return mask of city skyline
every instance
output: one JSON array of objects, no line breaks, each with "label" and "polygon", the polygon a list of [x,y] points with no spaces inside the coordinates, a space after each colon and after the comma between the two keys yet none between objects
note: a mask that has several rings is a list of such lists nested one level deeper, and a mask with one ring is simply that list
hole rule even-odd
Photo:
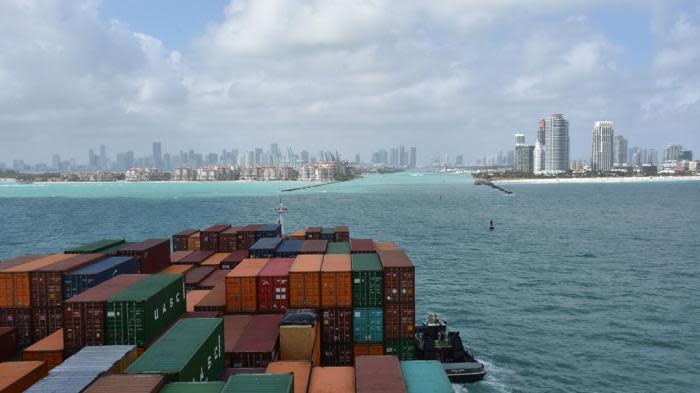
[{"label": "city skyline", "polygon": [[[400,8],[387,3],[211,1],[204,6],[156,0],[147,4],[115,1],[49,1],[0,4],[0,45],[7,50],[0,62],[0,79],[4,88],[0,96],[0,161],[51,162],[54,153],[79,159],[87,149],[103,143],[120,152],[143,145],[137,156],[149,153],[148,141],[160,140],[171,150],[219,151],[219,145],[263,145],[272,140],[287,146],[303,145],[312,152],[334,145],[344,157],[369,156],[376,146],[390,146],[399,140],[408,146],[420,146],[423,157],[463,155],[467,162],[511,143],[514,130],[531,130],[531,121],[551,113],[565,113],[570,124],[571,158],[582,159],[589,155],[591,124],[600,119],[612,119],[634,145],[658,148],[675,142],[691,150],[700,150],[699,111],[700,10],[687,1],[613,2],[505,2],[403,3]],[[160,23],[149,23],[148,12],[158,15]]]}]

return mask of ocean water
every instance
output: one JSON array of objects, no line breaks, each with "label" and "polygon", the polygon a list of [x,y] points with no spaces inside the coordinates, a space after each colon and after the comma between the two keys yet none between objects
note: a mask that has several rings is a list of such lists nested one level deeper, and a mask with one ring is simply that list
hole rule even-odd
[{"label": "ocean water", "polygon": [[[459,329],[469,348],[487,365],[488,376],[483,382],[456,388],[462,392],[699,392],[700,384],[700,182],[609,184],[509,185],[514,195],[507,195],[486,187],[473,185],[471,178],[459,175],[398,173],[283,194],[284,202],[289,208],[285,226],[288,231],[314,224],[349,224],[353,236],[397,241],[410,254],[417,266],[417,311],[420,316],[431,310],[445,316],[453,328]],[[51,252],[99,238],[123,237],[133,241],[148,237],[168,237],[178,230],[218,223],[274,222],[280,190],[300,183],[33,184],[19,185],[0,183],[0,259],[31,252]],[[487,230],[490,219],[496,221],[496,231]]]}]

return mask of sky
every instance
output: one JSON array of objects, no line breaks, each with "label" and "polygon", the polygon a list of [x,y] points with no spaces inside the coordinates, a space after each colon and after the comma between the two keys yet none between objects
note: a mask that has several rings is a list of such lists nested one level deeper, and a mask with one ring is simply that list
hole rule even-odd
[{"label": "sky", "polygon": [[629,145],[661,149],[668,144],[681,144],[700,155],[700,2],[675,0],[528,0],[396,1],[166,0],[4,0],[0,2],[0,162],[11,163],[13,159],[50,162],[52,153],[86,162],[88,149],[107,144],[109,156],[129,149],[142,156],[149,154],[152,141],[162,141],[166,153],[192,148],[205,153],[237,148],[242,151],[274,142],[297,149],[338,151],[351,160],[357,152],[367,161],[372,151],[401,144],[418,147],[419,161],[426,162],[433,156],[464,154],[467,161],[513,148],[515,133],[522,132],[533,143],[539,118],[562,112],[570,122],[572,159],[589,159],[593,124],[598,120],[613,120],[616,134],[627,136]]}]

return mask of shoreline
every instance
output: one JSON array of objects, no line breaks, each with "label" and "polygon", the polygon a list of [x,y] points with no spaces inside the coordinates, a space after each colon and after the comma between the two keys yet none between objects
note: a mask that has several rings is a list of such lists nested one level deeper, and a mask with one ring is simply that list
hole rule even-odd
[{"label": "shoreline", "polygon": [[592,184],[615,183],[635,183],[658,182],[696,181],[700,181],[700,176],[655,176],[653,177],[606,177],[584,178],[544,178],[522,179],[504,179],[490,180],[495,184]]}]

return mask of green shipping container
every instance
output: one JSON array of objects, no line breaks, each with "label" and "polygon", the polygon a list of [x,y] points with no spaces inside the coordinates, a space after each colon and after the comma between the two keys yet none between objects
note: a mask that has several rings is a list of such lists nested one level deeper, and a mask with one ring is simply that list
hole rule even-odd
[{"label": "green shipping container", "polygon": [[397,356],[399,360],[414,360],[416,357],[416,345],[413,339],[407,340],[385,340],[384,345],[384,350],[386,355],[392,355]]},{"label": "green shipping container", "polygon": [[350,246],[349,242],[329,242],[326,249],[326,254],[350,254]]},{"label": "green shipping container", "polygon": [[356,343],[383,343],[383,308],[355,308],[353,311],[353,341]]},{"label": "green shipping container", "polygon": [[136,345],[140,347],[146,347],[185,312],[185,294],[184,277],[180,275],[159,274],[149,276],[110,298],[105,305],[105,331],[106,345]]},{"label": "green shipping container", "polygon": [[407,390],[408,393],[454,393],[453,388],[440,362],[433,360],[425,361],[401,361],[401,368]]},{"label": "green shipping container", "polygon": [[381,262],[376,254],[352,254],[352,289],[353,307],[382,307],[384,302],[384,285],[383,281],[384,277]]},{"label": "green shipping container", "polygon": [[231,376],[225,386],[221,393],[294,393],[294,388],[293,373],[287,374],[239,374]]},{"label": "green shipping container", "polygon": [[98,253],[111,248],[125,244],[125,239],[103,239],[97,241],[81,245],[76,247],[70,248],[64,251],[65,254],[79,254]]},{"label": "green shipping container", "polygon": [[166,385],[161,389],[159,393],[220,393],[222,390],[225,384],[224,382],[215,382],[193,383],[177,382],[175,383],[170,383]]},{"label": "green shipping container", "polygon": [[223,318],[195,318],[180,320],[159,339],[140,357],[127,369],[125,373],[140,374],[160,374],[165,376],[168,381],[175,382],[202,382],[215,381],[224,370],[224,329]]}]

